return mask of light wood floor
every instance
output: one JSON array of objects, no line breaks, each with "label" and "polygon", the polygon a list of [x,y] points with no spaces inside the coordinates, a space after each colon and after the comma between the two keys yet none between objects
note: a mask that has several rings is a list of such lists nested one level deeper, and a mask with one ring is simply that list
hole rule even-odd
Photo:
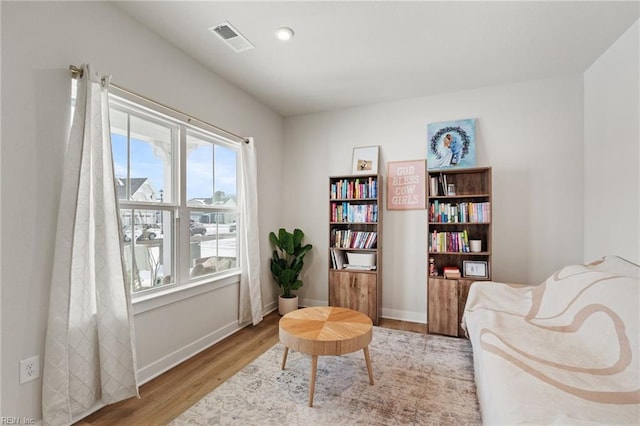
[{"label": "light wood floor", "polygon": [[[82,426],[97,425],[163,425],[172,420],[278,342],[278,323],[281,318],[275,310],[266,316],[263,321],[256,326],[248,326],[142,386],[140,390],[141,399],[133,398],[105,407],[76,424]],[[413,323],[382,318],[378,326],[399,330],[426,333],[426,324]]]}]

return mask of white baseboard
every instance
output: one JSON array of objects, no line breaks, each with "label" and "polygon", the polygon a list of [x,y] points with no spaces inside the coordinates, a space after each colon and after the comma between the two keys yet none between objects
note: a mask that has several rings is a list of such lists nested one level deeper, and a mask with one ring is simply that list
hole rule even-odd
[{"label": "white baseboard", "polygon": [[327,306],[328,304],[326,300],[303,299],[302,299],[301,299],[299,303],[300,307],[312,307],[323,306]]},{"label": "white baseboard", "polygon": [[[381,317],[391,319],[401,320],[410,322],[426,324],[426,312],[414,312],[410,311],[400,310],[387,309],[383,308],[381,313]],[[327,306],[327,300],[301,299],[299,304],[304,307]]]},{"label": "white baseboard", "polygon": [[273,301],[264,306],[263,307],[263,316],[266,315],[271,312],[278,309],[278,301],[276,300],[274,301]]},{"label": "white baseboard", "polygon": [[[138,369],[138,384],[142,385],[190,358],[232,334],[252,323],[249,321],[245,324],[239,324],[236,320],[202,338],[187,345],[164,357],[150,364]],[[278,309],[277,300],[264,306],[262,315],[266,315],[271,312]]]},{"label": "white baseboard", "polygon": [[400,310],[388,309],[383,308],[381,315],[384,318],[392,319],[425,324],[426,322],[426,312],[416,312]]},{"label": "white baseboard", "polygon": [[247,324],[240,325],[235,321],[197,340],[150,364],[138,369],[138,382],[140,386],[193,356],[246,326]]}]

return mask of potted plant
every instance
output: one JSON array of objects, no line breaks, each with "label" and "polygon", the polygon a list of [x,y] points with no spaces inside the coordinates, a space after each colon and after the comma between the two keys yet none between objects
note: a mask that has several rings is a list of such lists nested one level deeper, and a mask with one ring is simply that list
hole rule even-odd
[{"label": "potted plant", "polygon": [[298,308],[298,296],[291,292],[303,287],[303,283],[299,278],[304,263],[303,262],[304,257],[312,248],[311,244],[302,245],[302,241],[304,237],[304,232],[297,228],[291,233],[282,227],[276,236],[275,232],[270,232],[269,239],[274,249],[271,261],[271,272],[276,282],[283,292],[279,297],[279,314],[284,315],[289,312]]}]

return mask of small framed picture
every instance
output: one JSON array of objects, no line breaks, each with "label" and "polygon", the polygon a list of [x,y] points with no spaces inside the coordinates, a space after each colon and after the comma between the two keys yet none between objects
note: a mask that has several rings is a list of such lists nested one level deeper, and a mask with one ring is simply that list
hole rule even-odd
[{"label": "small framed picture", "polygon": [[485,261],[463,261],[463,277],[484,278],[488,278],[488,263]]},{"label": "small framed picture", "polygon": [[352,174],[378,174],[378,156],[379,146],[371,146],[367,147],[357,147],[353,149],[352,170]]},{"label": "small framed picture", "polygon": [[450,196],[455,196],[456,194],[455,184],[451,183],[450,182],[447,186],[447,195]]}]

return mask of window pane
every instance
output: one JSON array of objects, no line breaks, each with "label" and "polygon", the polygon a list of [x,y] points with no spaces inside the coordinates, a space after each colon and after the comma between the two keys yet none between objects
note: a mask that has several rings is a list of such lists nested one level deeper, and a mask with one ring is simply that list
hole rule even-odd
[{"label": "window pane", "polygon": [[205,213],[190,211],[190,276],[193,278],[238,267],[237,258],[238,254],[237,239],[237,214],[223,212]]},{"label": "window pane", "polygon": [[237,151],[214,143],[190,132],[187,136],[187,195],[188,205],[194,207],[201,206],[222,205],[235,208],[236,204],[237,184]]},{"label": "window pane", "polygon": [[159,124],[134,115],[130,115],[115,109],[110,110],[112,147],[114,166],[119,199],[141,202],[172,202],[172,176],[173,172],[172,163],[172,131],[171,127]]},{"label": "window pane", "polygon": [[198,206],[211,205],[212,198],[214,190],[214,165],[213,161],[214,155],[214,146],[211,142],[204,141],[188,133],[187,138],[187,195],[188,205],[193,206]]},{"label": "window pane", "polygon": [[[120,236],[124,246],[126,271],[134,293],[141,293],[169,285],[182,285],[181,278],[196,279],[205,275],[209,281],[215,279],[218,272],[238,268],[237,212],[239,147],[225,139],[186,124],[178,116],[156,114],[146,107],[138,107],[115,95],[110,100],[110,113],[112,150],[122,225]],[[178,221],[177,216],[190,219],[188,229],[184,219]],[[183,225],[188,234],[183,236]],[[186,155],[182,157],[183,148]]]},{"label": "window pane", "polygon": [[132,291],[136,292],[174,283],[173,264],[173,223],[173,212],[168,210],[136,209],[120,209],[122,228],[121,233],[124,247],[126,272],[129,277],[132,287]]},{"label": "window pane", "polygon": [[237,151],[220,145],[215,145],[215,170],[214,193],[214,204],[221,204],[230,207],[236,207],[237,191]]},{"label": "window pane", "polygon": [[129,186],[126,184],[129,176],[128,167],[128,144],[127,139],[128,115],[118,110],[110,109],[111,138],[113,162],[114,162],[114,171],[116,179],[116,185],[118,193],[118,198],[125,200],[129,199]]}]

